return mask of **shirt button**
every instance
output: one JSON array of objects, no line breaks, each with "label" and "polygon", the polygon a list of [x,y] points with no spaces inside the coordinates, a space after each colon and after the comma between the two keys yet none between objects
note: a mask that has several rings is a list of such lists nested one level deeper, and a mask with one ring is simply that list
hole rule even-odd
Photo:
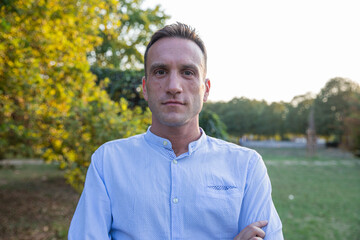
[{"label": "shirt button", "polygon": [[172,202],[175,204],[179,203],[178,202],[178,198],[174,197],[176,198],[173,198]]},{"label": "shirt button", "polygon": [[173,162],[173,164],[177,164],[178,163],[176,159],[174,159]]},{"label": "shirt button", "polygon": [[164,140],[163,143],[164,147],[165,146],[169,143],[168,142]]}]

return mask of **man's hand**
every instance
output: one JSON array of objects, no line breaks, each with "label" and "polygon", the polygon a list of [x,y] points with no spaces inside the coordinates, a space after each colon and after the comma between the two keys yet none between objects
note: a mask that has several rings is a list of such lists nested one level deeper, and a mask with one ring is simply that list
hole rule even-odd
[{"label": "man's hand", "polygon": [[233,240],[260,240],[264,238],[265,237],[265,233],[261,228],[267,225],[268,223],[268,221],[259,221],[251,224],[244,228]]}]

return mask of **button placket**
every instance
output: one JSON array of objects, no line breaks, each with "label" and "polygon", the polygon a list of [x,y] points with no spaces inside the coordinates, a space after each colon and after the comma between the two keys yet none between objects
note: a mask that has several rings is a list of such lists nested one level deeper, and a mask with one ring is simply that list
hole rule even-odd
[{"label": "button placket", "polygon": [[180,174],[179,172],[180,170],[178,164],[178,159],[177,161],[175,154],[172,159],[170,164],[171,166],[171,179],[172,183],[171,198],[170,200],[171,204],[171,215],[172,237],[175,238],[179,237],[181,234],[179,231],[179,227],[181,224],[181,203],[180,205],[181,200],[179,196],[179,188],[181,184]]}]

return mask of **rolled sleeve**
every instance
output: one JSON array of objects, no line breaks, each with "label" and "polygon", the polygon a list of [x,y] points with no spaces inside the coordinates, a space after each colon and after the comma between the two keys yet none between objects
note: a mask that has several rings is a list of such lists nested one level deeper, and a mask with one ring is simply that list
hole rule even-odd
[{"label": "rolled sleeve", "polygon": [[93,155],[86,177],[85,185],[69,228],[68,239],[70,240],[93,239],[111,239],[110,235],[111,223],[112,221],[110,201],[102,175],[102,168],[100,167],[102,162],[101,151],[97,150]]},{"label": "rolled sleeve", "polygon": [[272,188],[271,187],[271,183],[267,171],[266,167],[260,155],[255,154],[252,165],[249,167],[247,183],[245,190],[245,193],[241,208],[241,212],[239,220],[239,229],[241,230],[250,224],[257,221],[264,220],[268,220],[268,225],[263,228],[266,234],[264,240],[279,240],[283,239],[282,228],[282,224],[278,214],[273,203],[271,195]]}]

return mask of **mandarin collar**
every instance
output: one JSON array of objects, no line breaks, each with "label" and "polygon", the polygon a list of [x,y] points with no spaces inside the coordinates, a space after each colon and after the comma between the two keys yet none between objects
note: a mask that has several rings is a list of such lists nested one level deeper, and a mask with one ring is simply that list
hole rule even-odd
[{"label": "mandarin collar", "polygon": [[[164,148],[172,151],[172,145],[170,141],[168,139],[160,137],[156,135],[150,131],[151,127],[152,126],[150,126],[145,134],[145,140],[149,143],[157,146],[158,147]],[[200,147],[203,146],[207,136],[205,132],[201,127],[200,129],[201,134],[200,138],[194,141],[189,143],[188,148],[188,153],[190,154],[195,151]]]}]

